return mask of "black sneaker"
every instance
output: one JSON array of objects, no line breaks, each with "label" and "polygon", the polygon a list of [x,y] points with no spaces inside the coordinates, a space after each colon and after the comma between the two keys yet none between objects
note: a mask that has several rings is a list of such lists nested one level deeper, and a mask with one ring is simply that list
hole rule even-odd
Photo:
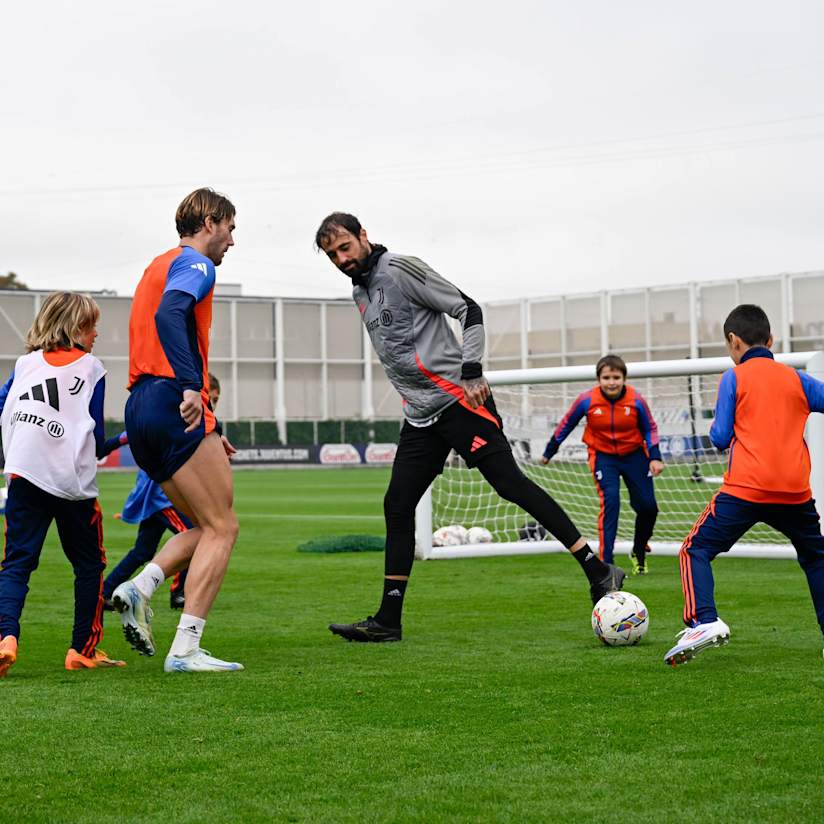
[{"label": "black sneaker", "polygon": [[610,571],[603,579],[596,584],[591,585],[590,590],[593,606],[605,595],[611,592],[621,590],[626,574],[624,570],[617,566],[612,564],[606,564]]},{"label": "black sneaker", "polygon": [[170,594],[170,608],[174,610],[180,609],[181,610],[185,607],[185,597],[184,593],[176,592],[172,591]]},{"label": "black sneaker", "polygon": [[386,627],[377,622],[374,617],[370,616],[366,619],[357,623],[347,624],[330,624],[329,629],[332,633],[342,637],[349,641],[366,642],[388,642],[401,641],[401,628]]}]

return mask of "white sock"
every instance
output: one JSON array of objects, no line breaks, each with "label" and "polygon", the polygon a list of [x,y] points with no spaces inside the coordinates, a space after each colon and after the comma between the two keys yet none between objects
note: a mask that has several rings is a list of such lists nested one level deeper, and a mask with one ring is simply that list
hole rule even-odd
[{"label": "white sock", "polygon": [[183,613],[181,616],[169,655],[183,656],[198,648],[206,621],[206,619]]},{"label": "white sock", "polygon": [[151,599],[156,589],[162,584],[166,577],[163,571],[158,565],[153,562],[149,562],[144,568],[133,580],[133,582],[142,595],[147,599]]}]

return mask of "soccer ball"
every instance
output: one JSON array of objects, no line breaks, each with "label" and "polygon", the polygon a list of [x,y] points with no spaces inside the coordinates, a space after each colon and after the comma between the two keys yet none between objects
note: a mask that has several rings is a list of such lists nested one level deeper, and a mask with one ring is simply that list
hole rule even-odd
[{"label": "soccer ball", "polygon": [[467,543],[472,544],[481,544],[492,543],[493,537],[490,531],[484,527],[473,527],[468,530],[467,539]]},{"label": "soccer ball", "polygon": [[459,546],[467,543],[467,539],[468,531],[462,525],[454,524],[441,527],[433,533],[433,546],[439,547],[452,546]]},{"label": "soccer ball", "polygon": [[647,608],[641,600],[631,592],[617,591],[606,595],[597,602],[592,613],[592,628],[597,638],[605,644],[610,646],[633,645],[638,643],[645,635],[649,627],[649,616]]}]

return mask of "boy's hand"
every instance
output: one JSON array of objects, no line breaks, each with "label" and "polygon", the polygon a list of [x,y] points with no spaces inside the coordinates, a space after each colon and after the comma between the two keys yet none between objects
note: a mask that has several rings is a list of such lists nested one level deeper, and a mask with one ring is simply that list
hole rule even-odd
[{"label": "boy's hand", "polygon": [[665,464],[661,461],[656,460],[652,460],[649,464],[649,470],[652,477],[657,477],[663,472],[665,468]]},{"label": "boy's hand", "polygon": [[184,432],[191,432],[198,426],[202,418],[203,412],[202,398],[200,392],[195,390],[183,390],[183,400],[179,407],[181,416],[188,425]]}]

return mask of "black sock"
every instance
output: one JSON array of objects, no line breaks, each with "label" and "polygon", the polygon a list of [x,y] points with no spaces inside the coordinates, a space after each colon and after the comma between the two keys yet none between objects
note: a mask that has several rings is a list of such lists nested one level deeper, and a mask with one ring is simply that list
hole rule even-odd
[{"label": "black sock", "polygon": [[378,611],[374,617],[376,621],[384,626],[395,628],[401,626],[401,617],[405,592],[409,581],[385,578],[382,602]]},{"label": "black sock", "polygon": [[572,554],[581,566],[591,584],[598,583],[605,578],[609,572],[609,568],[593,551],[586,543],[582,548]]}]

